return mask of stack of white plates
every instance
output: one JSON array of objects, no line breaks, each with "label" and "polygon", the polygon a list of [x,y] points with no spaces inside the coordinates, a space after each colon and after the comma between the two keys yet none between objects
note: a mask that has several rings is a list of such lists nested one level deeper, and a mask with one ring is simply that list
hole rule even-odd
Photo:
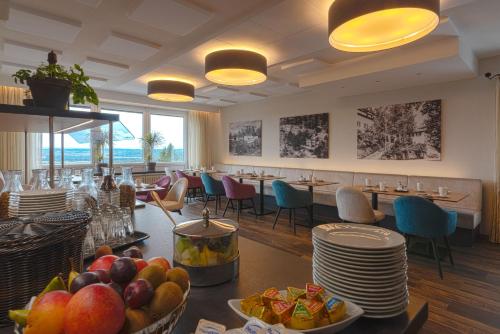
[{"label": "stack of white plates", "polygon": [[33,191],[24,191],[10,194],[9,203],[9,217],[19,217],[42,213],[53,212],[67,211],[67,195],[66,190],[37,190]]},{"label": "stack of white plates", "polygon": [[365,312],[364,316],[374,318],[386,318],[398,315],[406,310],[408,303],[406,250],[404,237],[398,233],[384,228],[359,224],[338,223],[321,225],[313,228],[313,277],[315,282],[329,291],[362,307]]}]

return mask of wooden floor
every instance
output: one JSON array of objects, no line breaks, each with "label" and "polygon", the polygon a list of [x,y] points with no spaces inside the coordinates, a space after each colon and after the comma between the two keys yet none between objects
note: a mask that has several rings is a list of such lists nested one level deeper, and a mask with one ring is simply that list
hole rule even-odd
[{"label": "wooden floor", "polygon": [[[443,263],[444,280],[440,280],[434,261],[415,255],[409,254],[408,284],[411,294],[421,297],[429,302],[429,318],[421,333],[500,333],[500,246],[481,240],[472,247],[452,247],[456,267],[451,267],[447,262]],[[297,255],[310,260],[312,255],[311,230],[305,227],[297,227],[296,237],[288,225],[287,214],[283,213],[275,230],[272,230],[273,215],[257,218],[245,212],[240,219],[240,235],[248,238]],[[199,217],[203,204],[199,202],[186,206],[183,210],[184,215],[192,218]],[[229,210],[226,217],[232,218],[237,216]],[[297,222],[307,223],[297,215]],[[214,208],[213,202],[209,206],[213,212]]]}]

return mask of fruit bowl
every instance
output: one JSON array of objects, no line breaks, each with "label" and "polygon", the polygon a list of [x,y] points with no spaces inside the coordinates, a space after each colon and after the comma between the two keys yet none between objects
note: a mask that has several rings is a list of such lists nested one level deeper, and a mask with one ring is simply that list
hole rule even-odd
[{"label": "fruit bowl", "polygon": [[[147,327],[139,331],[132,333],[135,334],[169,334],[173,333],[173,331],[178,321],[184,312],[187,305],[187,301],[190,291],[190,283],[188,287],[184,294],[182,302],[170,313],[164,317],[153,323]],[[23,334],[24,332],[23,327],[16,323],[14,329],[14,334]],[[32,297],[31,301],[26,305],[25,309],[30,309],[36,297]]]}]

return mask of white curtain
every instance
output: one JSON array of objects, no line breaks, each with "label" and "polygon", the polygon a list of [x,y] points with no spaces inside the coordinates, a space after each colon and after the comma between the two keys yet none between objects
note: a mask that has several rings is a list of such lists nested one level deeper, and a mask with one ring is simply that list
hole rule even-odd
[{"label": "white curtain", "polygon": [[495,173],[496,171],[494,186],[494,196],[493,215],[491,224],[491,228],[489,236],[490,241],[496,243],[500,243],[500,78],[497,78],[496,85],[496,143],[495,166]]},{"label": "white curtain", "polygon": [[214,156],[209,136],[209,129],[213,124],[217,116],[215,113],[196,111],[189,111],[188,116],[188,166],[199,167],[204,166],[210,168],[214,163]]},{"label": "white curtain", "polygon": [[[25,137],[24,133],[5,132],[0,132],[0,170],[25,170]],[[30,171],[40,165],[41,155],[41,135],[37,134],[27,134],[27,163],[28,177],[30,177]],[[24,96],[24,89],[16,87],[0,86],[0,104],[22,105],[22,101]],[[28,179],[23,182],[27,183]]]}]

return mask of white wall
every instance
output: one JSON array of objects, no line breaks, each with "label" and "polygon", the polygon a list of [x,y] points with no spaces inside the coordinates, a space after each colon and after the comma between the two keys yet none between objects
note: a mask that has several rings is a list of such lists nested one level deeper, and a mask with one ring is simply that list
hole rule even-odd
[{"label": "white wall", "polygon": [[[218,162],[227,163],[354,171],[475,178],[483,179],[485,187],[483,223],[489,219],[489,203],[494,173],[495,133],[495,84],[483,78],[475,79],[358,96],[333,98],[328,86],[322,86],[303,94],[271,98],[263,101],[224,108],[221,112],[220,126],[214,133]],[[399,161],[357,160],[356,155],[356,108],[434,99],[442,99],[442,148],[441,161]],[[279,157],[279,118],[285,116],[330,112],[330,159],[292,159]],[[228,123],[238,120],[263,120],[263,157],[239,157],[228,155]],[[482,224],[482,232],[486,234],[488,230],[487,224]]]}]

